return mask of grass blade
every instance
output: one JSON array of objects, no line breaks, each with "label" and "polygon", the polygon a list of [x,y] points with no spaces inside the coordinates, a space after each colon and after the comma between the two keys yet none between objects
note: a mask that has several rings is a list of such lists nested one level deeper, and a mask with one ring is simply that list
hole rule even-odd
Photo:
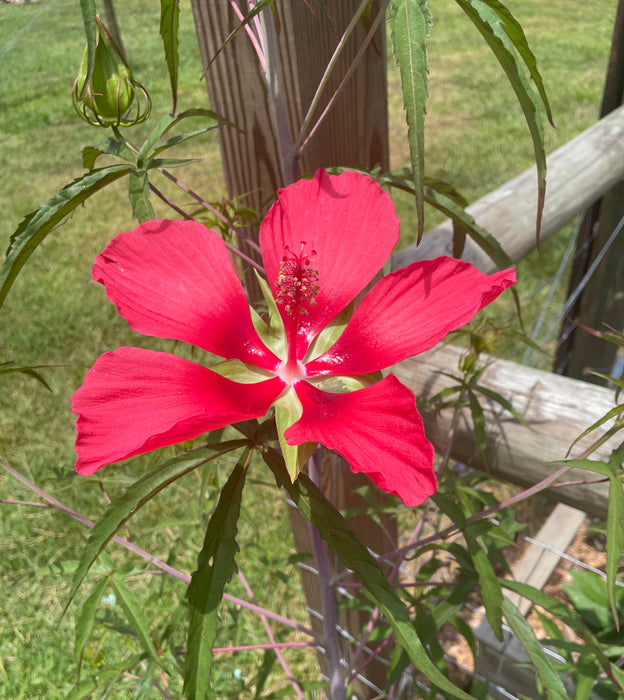
[{"label": "grass blade", "polygon": [[432,21],[430,12],[425,0],[393,0],[389,9],[389,18],[394,57],[399,68],[408,128],[408,133],[418,224],[418,241],[420,242],[424,229],[424,123],[427,92],[427,57],[425,40],[428,36]]},{"label": "grass blade", "polygon": [[192,575],[188,590],[188,598],[190,609],[190,618],[184,674],[184,693],[187,700],[202,700],[210,696],[212,664],[213,660],[212,647],[217,631],[217,612],[226,585],[236,571],[235,556],[238,551],[236,540],[237,527],[243,490],[251,448],[247,447],[222,490],[218,503],[207,527],[203,547],[198,557],[198,568]]}]

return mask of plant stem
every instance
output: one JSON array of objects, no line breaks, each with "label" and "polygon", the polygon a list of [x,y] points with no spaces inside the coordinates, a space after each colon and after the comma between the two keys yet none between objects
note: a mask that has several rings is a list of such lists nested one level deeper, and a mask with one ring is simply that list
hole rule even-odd
[{"label": "plant stem", "polygon": [[[322,539],[319,531],[313,524],[309,525],[314,555],[316,560],[321,598],[325,653],[328,669],[330,696],[332,700],[347,700],[346,687],[340,661],[341,659],[340,644],[337,631],[338,615],[334,588],[332,584],[332,578],[333,574],[326,544]],[[320,453],[318,449],[308,462],[310,480],[320,488],[321,476]]]}]

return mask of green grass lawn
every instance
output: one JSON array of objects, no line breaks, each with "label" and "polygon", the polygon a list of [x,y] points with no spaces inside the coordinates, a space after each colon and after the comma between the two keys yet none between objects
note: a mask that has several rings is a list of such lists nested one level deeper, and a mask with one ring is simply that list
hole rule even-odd
[{"label": "green grass lawn", "polygon": [[[89,276],[93,258],[115,233],[133,226],[124,183],[96,196],[49,236],[25,267],[0,314],[0,360],[54,365],[43,372],[51,392],[31,379],[14,375],[0,376],[0,456],[64,502],[94,520],[105,509],[105,494],[117,494],[150,460],[136,461],[89,479],[73,476],[74,421],[68,401],[98,354],[124,344],[151,346],[152,340],[135,337]],[[22,5],[0,4],[0,60],[3,76],[0,91],[0,249],[23,217],[82,172],[81,147],[102,144],[107,136],[79,121],[69,99],[84,45],[81,15],[75,0],[40,0]],[[532,165],[532,145],[518,105],[495,59],[453,3],[431,3],[434,21],[429,48],[430,79],[426,141],[428,174],[452,182],[471,201]],[[66,569],[79,558],[86,530],[63,515],[28,506],[0,505],[0,618],[0,697],[13,698],[65,698],[74,683],[73,623],[80,608],[75,604],[61,621],[71,576]],[[553,107],[557,130],[546,129],[547,149],[553,150],[593,123],[597,117],[616,4],[614,0],[581,3],[570,0],[514,0],[508,5],[521,21],[538,60]],[[190,572],[203,536],[194,523],[205,517],[217,485],[227,476],[227,462],[217,469],[189,477],[162,496],[134,521],[130,531],[138,544]],[[245,570],[252,586],[291,615],[302,618],[297,576],[267,576],[266,559],[290,574],[284,554],[290,535],[283,508],[267,484],[248,490],[241,539],[245,546]],[[157,118],[169,111],[169,87],[158,32],[158,2],[129,0],[116,6],[127,53],[136,76],[151,93]],[[190,6],[181,3],[180,109],[207,104]],[[170,579],[138,575],[127,578],[155,631],[166,627],[166,610],[174,610],[184,599],[184,585]],[[520,266],[522,296],[544,295],[566,241],[562,234]],[[224,196],[216,138],[210,134],[195,144],[203,161],[183,176],[210,201]],[[83,666],[86,677],[125,656],[113,627],[121,625],[113,605],[108,627],[103,627]],[[393,166],[409,162],[397,75],[390,74],[390,131]],[[0,471],[0,498],[33,501],[36,497]],[[410,200],[400,197],[397,204],[406,243],[415,230]],[[236,663],[226,659],[218,666],[225,682],[231,683]],[[224,622],[223,642],[232,641],[236,632],[234,613]],[[130,571],[138,561],[110,549],[116,563]],[[252,473],[259,482],[270,480],[260,464]],[[292,655],[299,667],[309,667],[303,659]],[[90,583],[79,595],[79,603],[87,597]],[[263,538],[257,538],[258,521],[262,523]],[[440,220],[429,214],[428,226]],[[116,696],[134,698],[131,690]],[[179,684],[170,689],[177,698]],[[183,644],[174,634],[172,643]]]}]

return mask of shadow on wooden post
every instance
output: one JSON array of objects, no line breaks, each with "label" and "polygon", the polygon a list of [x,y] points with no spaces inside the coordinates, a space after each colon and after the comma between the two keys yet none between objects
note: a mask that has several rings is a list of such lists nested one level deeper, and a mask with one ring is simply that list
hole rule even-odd
[{"label": "shadow on wooden post", "polygon": [[[275,197],[276,190],[284,184],[275,121],[263,71],[249,37],[243,29],[208,67],[206,79],[212,109],[236,125],[238,129],[222,128],[219,133],[223,170],[229,196],[264,215]],[[298,163],[301,174],[312,174],[318,167],[343,166],[389,169],[385,28],[383,21],[365,54],[324,121],[308,143]],[[294,2],[277,0],[275,4],[278,45],[288,118],[293,137],[299,129],[327,65],[345,29],[360,4],[359,0],[345,0],[330,4],[318,1]],[[229,3],[210,0],[191,0],[203,64],[207,66],[220,49],[225,39],[240,22]],[[353,491],[369,481],[352,473],[346,462],[327,452],[323,458],[326,493],[339,508],[356,508],[366,505]],[[342,53],[315,114],[321,114],[351,63],[366,34],[364,23],[360,21]],[[359,517],[349,522],[365,544],[374,551],[389,550],[387,535],[372,519]],[[307,523],[293,514],[293,530],[298,551],[311,552]],[[315,576],[304,575],[304,588],[310,609],[318,609],[318,591]],[[367,620],[360,614],[351,614],[345,622],[348,632],[357,637]],[[251,301],[259,299],[255,281],[252,275],[245,280]],[[383,687],[383,668],[366,672],[375,684]],[[396,540],[396,523],[392,520],[385,524]],[[257,255],[243,243],[240,248],[247,254],[258,259]],[[358,690],[358,698],[369,697],[368,691],[363,687]],[[379,7],[375,1],[371,10],[374,17]]]}]

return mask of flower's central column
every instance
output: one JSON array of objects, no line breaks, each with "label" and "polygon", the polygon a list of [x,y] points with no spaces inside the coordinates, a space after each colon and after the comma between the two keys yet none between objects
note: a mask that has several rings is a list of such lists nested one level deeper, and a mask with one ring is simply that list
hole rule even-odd
[{"label": "flower's central column", "polygon": [[318,281],[319,277],[318,270],[312,266],[312,258],[317,252],[312,249],[309,254],[305,254],[306,241],[301,241],[301,247],[298,254],[292,252],[289,246],[285,246],[276,285],[276,302],[283,310],[284,320],[286,328],[288,352],[283,375],[290,383],[305,376],[305,371],[297,356],[298,341],[302,323],[308,314],[308,309],[316,304],[316,297],[319,290]]}]

